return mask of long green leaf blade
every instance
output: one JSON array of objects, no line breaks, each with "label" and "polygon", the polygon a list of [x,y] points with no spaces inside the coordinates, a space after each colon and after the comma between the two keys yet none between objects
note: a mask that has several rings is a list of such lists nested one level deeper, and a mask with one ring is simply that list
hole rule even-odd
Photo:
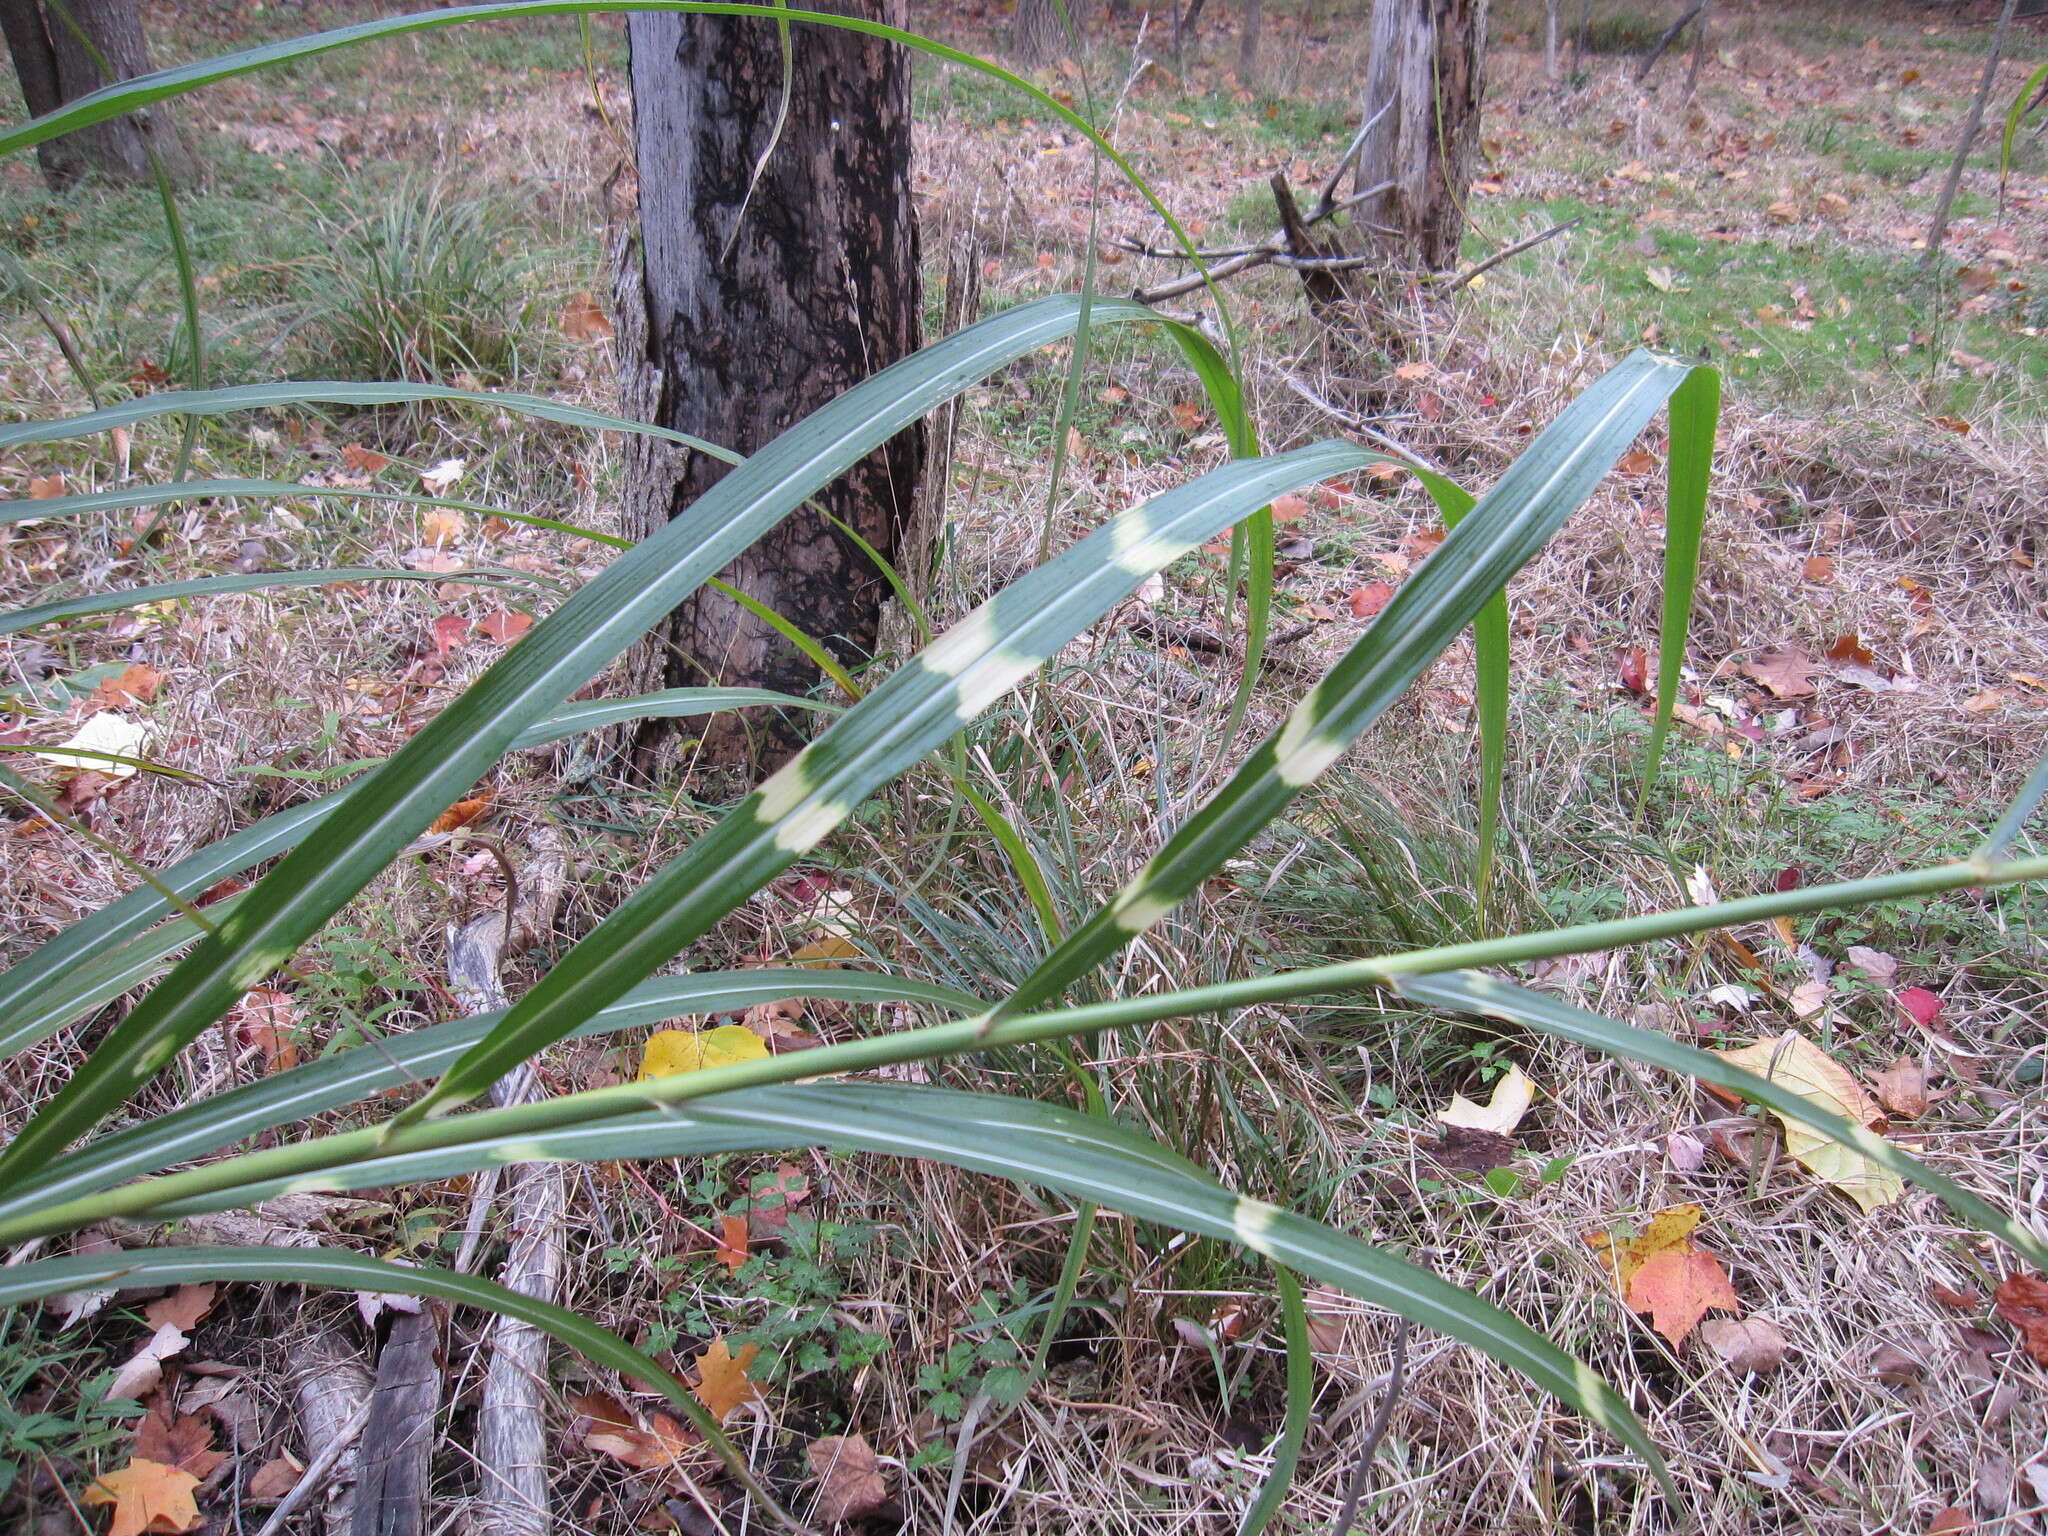
[{"label": "long green leaf blade", "polygon": [[[1232,1193],[1167,1149],[1093,1116],[1029,1100],[885,1084],[845,1083],[758,1089],[581,1127],[362,1161],[273,1187],[346,1190],[441,1178],[502,1163],[542,1160],[599,1161],[822,1146],[928,1160],[1049,1189],[1144,1220],[1235,1244],[1468,1344],[1522,1374],[1632,1447],[1661,1479],[1667,1476],[1654,1444],[1617,1394],[1591,1371],[1515,1318],[1432,1273],[1358,1239],[1272,1205]],[[179,1209],[195,1211],[262,1198],[273,1186],[253,1185],[223,1191]]]},{"label": "long green leaf blade", "polygon": [[1666,543],[1663,604],[1659,643],[1659,671],[1653,723],[1645,753],[1638,802],[1641,806],[1656,780],[1677,700],[1687,635],[1695,599],[1720,405],[1720,377],[1710,369],[1697,369],[1675,390],[1670,403],[1671,436],[1667,473]]},{"label": "long green leaf blade", "polygon": [[[93,412],[59,419],[29,421],[0,426],[0,449],[73,439],[142,423],[166,415],[215,416],[253,410],[275,410],[317,404],[364,408],[435,401],[479,404],[510,413],[593,430],[613,430],[658,437],[734,465],[741,457],[730,450],[689,435],[543,397],[510,392],[475,391],[440,385],[326,380],[273,382],[208,390],[165,391],[144,395]],[[117,92],[156,77],[141,77],[108,89]],[[0,135],[0,153],[7,152],[10,135]],[[195,490],[200,481],[186,483],[195,494],[216,494]]]},{"label": "long green leaf blade", "polygon": [[0,613],[0,634],[12,633],[71,618],[134,608],[153,603],[255,591],[322,586],[371,581],[426,582],[460,581],[473,585],[524,585],[527,579],[508,573],[480,570],[437,573],[382,567],[342,567],[325,569],[225,575],[112,592],[92,594]]},{"label": "long green leaf blade", "polygon": [[[502,1018],[504,1010],[494,1010],[350,1048],[95,1139],[47,1164],[0,1200],[0,1218],[87,1194],[220,1151],[241,1141],[440,1074]],[[869,1003],[913,1002],[955,1013],[977,1013],[985,1002],[954,989],[903,977],[862,971],[761,968],[663,977],[644,983],[590,1017],[572,1035],[578,1038],[608,1034],[685,1015],[732,1012],[796,996]]]},{"label": "long green leaf blade", "polygon": [[1327,444],[1268,459],[1240,460],[1120,515],[977,609],[875,690],[681,855],[652,877],[550,970],[501,1025],[400,1121],[446,1112],[478,1093],[530,1054],[567,1033],[587,1009],[610,999],[658,968],[838,825],[875,789],[944,741],[1136,588],[1145,577],[1288,490],[1362,465],[1372,457],[1348,444]]}]

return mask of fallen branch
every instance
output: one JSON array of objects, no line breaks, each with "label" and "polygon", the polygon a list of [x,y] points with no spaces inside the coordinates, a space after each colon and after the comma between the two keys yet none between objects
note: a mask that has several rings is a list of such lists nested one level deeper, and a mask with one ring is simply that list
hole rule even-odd
[{"label": "fallen branch", "polygon": [[1587,215],[1581,215],[1503,248],[1470,267],[1453,274],[1443,274],[1430,281],[1442,285],[1439,291],[1446,293],[1456,292],[1495,267],[1566,232],[1584,221]]}]

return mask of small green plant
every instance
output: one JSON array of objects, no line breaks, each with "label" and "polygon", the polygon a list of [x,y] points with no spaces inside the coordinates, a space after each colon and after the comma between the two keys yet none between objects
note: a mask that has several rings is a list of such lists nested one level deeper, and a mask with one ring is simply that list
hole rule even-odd
[{"label": "small green plant", "polygon": [[0,1522],[15,1514],[27,1480],[42,1470],[94,1469],[130,1433],[139,1405],[127,1400],[107,1401],[102,1392],[81,1381],[81,1364],[96,1360],[98,1352],[88,1346],[61,1347],[45,1335],[28,1309],[14,1308],[0,1313]]}]

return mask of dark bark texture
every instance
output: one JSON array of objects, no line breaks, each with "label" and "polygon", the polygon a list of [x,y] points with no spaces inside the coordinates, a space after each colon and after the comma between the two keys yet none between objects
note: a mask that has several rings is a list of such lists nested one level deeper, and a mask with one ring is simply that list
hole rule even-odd
[{"label": "dark bark texture", "polygon": [[[779,142],[774,131],[783,96],[784,55],[775,25],[763,20],[637,13],[629,22],[639,180],[640,246],[619,263],[620,386],[629,412],[749,454],[850,386],[915,350],[919,337],[918,244],[910,183],[910,63],[904,50],[872,37],[818,26],[793,26],[794,84]],[[849,663],[872,655],[886,583],[854,544],[808,507],[793,514],[724,572],[724,579],[776,611]],[[818,672],[788,641],[725,597],[705,591],[678,610],[657,634],[635,681],[657,685],[738,684],[805,693]],[[890,557],[910,516],[924,455],[922,434],[913,430],[873,454],[817,498],[820,505]],[[717,461],[638,438],[627,448],[627,520],[641,536],[685,511],[726,472]],[[780,721],[737,729],[720,720],[685,722],[718,761],[782,756],[795,738]],[[848,12],[903,25],[904,0],[850,0]]]},{"label": "dark bark texture", "polygon": [[1359,206],[1359,217],[1382,232],[1377,235],[1394,261],[1437,272],[1456,266],[1478,143],[1488,0],[1375,0],[1371,25],[1371,53],[1364,111],[1366,121],[1378,120],[1361,153],[1357,174],[1360,191],[1392,182],[1391,186]]},{"label": "dark bark texture", "polygon": [[[0,0],[0,22],[27,107],[38,116],[109,83],[93,54],[97,49],[116,79],[129,79],[151,69],[137,0],[66,0],[70,18],[92,43],[90,48],[57,12],[35,0]],[[66,187],[88,168],[119,180],[140,181],[150,176],[148,152],[152,147],[173,179],[189,180],[197,169],[190,150],[177,133],[161,104],[77,131],[39,147],[39,165],[52,188]]]}]

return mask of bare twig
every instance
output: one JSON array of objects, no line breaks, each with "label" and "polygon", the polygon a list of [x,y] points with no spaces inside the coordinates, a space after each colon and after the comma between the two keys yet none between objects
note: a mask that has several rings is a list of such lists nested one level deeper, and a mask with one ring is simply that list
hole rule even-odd
[{"label": "bare twig", "polygon": [[1443,469],[1426,455],[1400,442],[1357,414],[1336,405],[1318,394],[1306,383],[1284,370],[1274,369],[1275,373],[1294,393],[1347,428],[1375,441],[1393,453],[1433,472],[1443,473]]},{"label": "bare twig", "polygon": [[1439,291],[1446,293],[1456,292],[1495,267],[1571,229],[1583,221],[1586,215],[1581,215],[1506,247],[1475,264],[1454,274],[1443,274],[1432,281],[1442,285]]},{"label": "bare twig", "polygon": [[2005,41],[2019,0],[2004,0],[1977,92],[1965,121],[1964,129],[1935,209],[1921,262],[1922,271],[1931,270],[1941,252],[1952,207],[1969,155],[1981,127],[1989,96],[1993,88]]},{"label": "bare twig", "polygon": [[1642,85],[1654,68],[1679,35],[1707,9],[1710,0],[1695,0],[1692,4],[1668,27],[1645,57],[1635,76],[1635,84]]},{"label": "bare twig", "polygon": [[1342,1505],[1331,1529],[1331,1536],[1346,1536],[1356,1519],[1359,1506],[1370,1484],[1371,1469],[1378,1450],[1389,1428],[1392,1410],[1404,1387],[1410,1326],[1407,1317],[1401,1317],[1394,1341],[1394,1357],[1388,1383],[1373,1422],[1360,1448],[1356,1465]]}]

